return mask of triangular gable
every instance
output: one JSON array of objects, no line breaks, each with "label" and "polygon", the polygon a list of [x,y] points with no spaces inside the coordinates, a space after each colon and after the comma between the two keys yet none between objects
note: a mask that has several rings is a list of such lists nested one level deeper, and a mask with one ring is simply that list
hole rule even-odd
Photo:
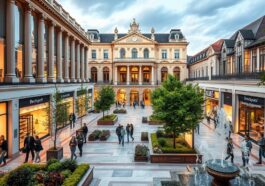
[{"label": "triangular gable", "polygon": [[116,44],[121,43],[149,43],[156,44],[157,42],[139,33],[135,32],[131,33],[130,33],[112,42],[112,43]]}]

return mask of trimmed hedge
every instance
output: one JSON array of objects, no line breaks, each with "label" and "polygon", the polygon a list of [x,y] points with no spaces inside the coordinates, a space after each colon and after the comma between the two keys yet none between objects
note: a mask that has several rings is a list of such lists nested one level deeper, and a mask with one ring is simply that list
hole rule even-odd
[{"label": "trimmed hedge", "polygon": [[127,110],[122,108],[123,109],[116,109],[112,112],[115,114],[126,114],[127,112]]},{"label": "trimmed hedge", "polygon": [[102,141],[106,141],[110,136],[110,130],[103,130],[99,137],[99,140]]},{"label": "trimmed hedge", "polygon": [[89,164],[80,164],[76,169],[69,177],[65,179],[64,184],[63,182],[62,186],[76,186],[82,178],[86,172],[89,168],[90,167]]},{"label": "trimmed hedge", "polygon": [[109,138],[110,134],[110,130],[101,130],[103,131],[97,130],[95,130],[89,135],[88,140],[90,141],[94,141],[99,139],[101,141],[105,141]]}]

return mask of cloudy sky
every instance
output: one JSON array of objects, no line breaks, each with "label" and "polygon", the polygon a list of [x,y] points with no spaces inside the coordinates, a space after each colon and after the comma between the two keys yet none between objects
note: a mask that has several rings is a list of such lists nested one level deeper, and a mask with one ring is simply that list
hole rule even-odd
[{"label": "cloudy sky", "polygon": [[156,32],[169,32],[171,28],[180,28],[189,42],[188,50],[188,54],[192,55],[201,50],[220,38],[227,38],[231,36],[233,32],[260,17],[265,15],[265,0],[57,0],[77,21],[85,29],[97,28],[100,32],[113,33],[114,28],[117,27],[120,33],[128,31],[130,23],[134,17],[140,25],[141,32],[145,33],[150,31],[153,26]]}]

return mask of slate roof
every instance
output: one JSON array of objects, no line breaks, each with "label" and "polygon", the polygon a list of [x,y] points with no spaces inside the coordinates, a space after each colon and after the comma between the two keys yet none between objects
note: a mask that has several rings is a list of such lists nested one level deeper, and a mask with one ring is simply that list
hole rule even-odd
[{"label": "slate roof", "polygon": [[254,40],[255,38],[254,34],[253,34],[252,30],[239,30],[239,31],[244,39],[247,40]]},{"label": "slate roof", "polygon": [[235,43],[235,40],[229,39],[225,39],[224,42],[227,48],[233,48]]}]

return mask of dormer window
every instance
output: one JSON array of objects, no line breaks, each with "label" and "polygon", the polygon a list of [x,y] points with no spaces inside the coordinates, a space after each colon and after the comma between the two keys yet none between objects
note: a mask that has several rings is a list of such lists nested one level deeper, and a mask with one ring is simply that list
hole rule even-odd
[{"label": "dormer window", "polygon": [[94,40],[94,34],[90,34],[90,40]]},{"label": "dormer window", "polygon": [[226,53],[225,47],[223,50],[223,53]]},{"label": "dormer window", "polygon": [[179,40],[179,34],[175,34],[175,40]]},{"label": "dormer window", "polygon": [[241,46],[241,42],[239,40],[237,43],[238,48],[239,47]]}]

